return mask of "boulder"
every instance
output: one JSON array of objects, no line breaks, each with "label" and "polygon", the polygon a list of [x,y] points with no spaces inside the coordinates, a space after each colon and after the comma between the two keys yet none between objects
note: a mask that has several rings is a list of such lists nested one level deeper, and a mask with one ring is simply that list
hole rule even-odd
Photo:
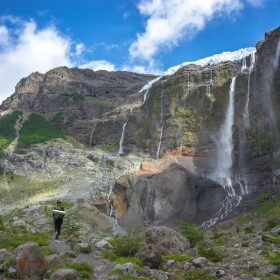
[{"label": "boulder", "polygon": [[76,270],[72,269],[59,269],[53,273],[52,274],[50,278],[50,280],[75,280],[79,279],[77,274]]},{"label": "boulder", "polygon": [[123,264],[117,264],[114,268],[115,271],[118,271],[125,275],[134,276],[132,277],[136,277],[138,276],[137,269],[136,271],[135,267],[133,263],[127,263]]},{"label": "boulder", "polygon": [[152,227],[146,230],[145,235],[146,239],[146,243],[142,249],[136,254],[141,260],[143,264],[152,268],[158,269],[163,261],[161,257],[163,255],[173,254],[180,253],[186,253],[190,248],[190,244],[181,234],[170,228],[162,226],[158,226],[156,227]]},{"label": "boulder", "polygon": [[193,265],[200,268],[204,268],[206,265],[207,267],[208,261],[205,257],[200,257],[198,258],[197,258],[192,261]]},{"label": "boulder", "polygon": [[156,227],[151,227],[147,229],[145,233],[146,241],[147,244],[154,244],[158,251],[160,251],[162,255],[163,254],[168,255],[166,254],[186,253],[190,248],[190,244],[188,240],[181,234],[170,228],[163,226],[154,226]]},{"label": "boulder", "polygon": [[24,279],[26,279],[25,278],[34,280],[36,279],[40,279],[46,269],[46,262],[44,257],[40,251],[39,245],[37,243],[33,243],[29,242],[21,245],[15,249],[16,258],[17,266],[17,270],[20,276]]},{"label": "boulder", "polygon": [[167,280],[169,279],[168,274],[163,271],[155,269],[146,269],[145,272],[145,274],[148,278],[149,279]]},{"label": "boulder", "polygon": [[107,249],[112,248],[112,246],[109,242],[105,240],[102,240],[100,241],[95,244],[96,246],[97,247],[101,249]]},{"label": "boulder", "polygon": [[79,243],[75,244],[74,249],[74,251],[84,253],[90,253],[91,251],[91,245],[89,243],[83,242],[81,243]]},{"label": "boulder", "polygon": [[157,247],[156,246],[152,244],[148,244],[139,252],[138,252],[137,256],[141,261],[144,266],[147,266],[153,269],[159,269],[159,268],[163,262],[162,257],[161,259],[161,254]]}]

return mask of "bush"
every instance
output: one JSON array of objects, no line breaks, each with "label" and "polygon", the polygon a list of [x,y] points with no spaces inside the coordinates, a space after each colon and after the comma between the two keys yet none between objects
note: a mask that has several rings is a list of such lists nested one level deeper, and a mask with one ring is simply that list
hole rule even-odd
[{"label": "bush", "polygon": [[269,262],[273,265],[279,266],[280,264],[280,252],[275,252],[275,256],[268,257]]},{"label": "bush", "polygon": [[245,227],[244,230],[246,234],[251,234],[255,231],[255,227],[253,226],[247,226],[249,227]]},{"label": "bush", "polygon": [[65,268],[74,269],[76,270],[80,279],[90,279],[93,273],[93,269],[91,265],[89,263],[85,262],[81,262],[79,263],[70,263],[66,264]]},{"label": "bush", "polygon": [[207,246],[208,245],[203,243],[201,244],[200,244],[198,249],[199,253],[199,255],[208,259],[214,262],[218,262],[222,260],[223,257],[221,251],[219,249]]},{"label": "bush", "polygon": [[186,272],[183,277],[184,280],[215,280],[216,278],[216,277],[211,275],[207,272],[206,271],[202,272],[197,272],[199,271],[194,272],[188,271],[190,272]]},{"label": "bush", "polygon": [[143,242],[143,239],[137,236],[133,236],[132,235],[128,236],[122,236],[116,237],[112,240],[110,242],[112,245],[113,246],[112,251],[116,256],[123,257],[134,257],[140,248]]},{"label": "bush", "polygon": [[61,138],[65,139],[65,136],[58,127],[48,122],[43,116],[34,113],[33,112],[25,122],[24,122],[22,127],[19,133],[19,138],[17,148],[19,152],[22,149],[28,148],[30,145],[35,144],[42,143],[52,139]]},{"label": "bush", "polygon": [[190,241],[190,243],[191,247],[195,247],[198,242],[202,241],[204,238],[202,231],[195,225],[190,224],[187,222],[183,220],[180,220],[179,222],[179,226],[180,230],[184,237]]}]

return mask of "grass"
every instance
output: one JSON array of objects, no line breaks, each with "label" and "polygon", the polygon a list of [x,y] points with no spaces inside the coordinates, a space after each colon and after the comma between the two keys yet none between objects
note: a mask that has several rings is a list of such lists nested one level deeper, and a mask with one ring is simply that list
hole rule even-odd
[{"label": "grass", "polygon": [[116,150],[117,148],[117,146],[113,144],[97,144],[99,145],[95,145],[95,148],[102,151],[107,152],[112,152]]},{"label": "grass", "polygon": [[215,280],[216,278],[216,277],[211,275],[206,271],[202,272],[196,271],[188,271],[190,272],[186,272],[183,277],[184,280]]},{"label": "grass", "polygon": [[50,275],[55,271],[59,269],[75,269],[77,272],[79,278],[82,279],[90,279],[93,273],[93,268],[89,263],[85,262],[80,262],[78,263],[70,261],[67,257],[61,257],[59,262],[51,265],[48,268],[48,270],[45,276],[50,279]]},{"label": "grass", "polygon": [[[27,242],[33,242],[38,243],[40,247],[48,246],[48,243],[50,239],[49,235],[43,232],[39,232],[31,233],[21,228],[16,227],[6,226],[4,229],[0,230],[1,240],[1,248],[4,248],[11,252],[18,246]],[[44,248],[45,252],[46,254],[46,251]]]},{"label": "grass", "polygon": [[195,247],[198,243],[204,239],[203,233],[196,225],[190,224],[186,221],[182,220],[181,219],[178,223],[180,230],[180,231],[185,238],[190,241],[190,243],[191,247]]},{"label": "grass", "polygon": [[174,254],[172,255],[168,255],[162,256],[162,259],[167,260],[173,260],[179,262],[186,262],[191,260],[191,257],[190,257],[186,255],[178,254]]},{"label": "grass", "polygon": [[61,130],[56,126],[50,123],[42,116],[38,114],[34,113],[32,113],[29,117],[23,124],[21,129],[19,133],[19,138],[17,147],[17,151],[21,152],[20,151],[29,147],[34,144],[43,143],[49,140],[59,138],[65,139],[65,136]]},{"label": "grass", "polygon": [[244,232],[247,234],[251,234],[255,231],[255,227],[253,226],[249,226],[244,228]]},{"label": "grass", "polygon": [[22,117],[22,112],[20,111],[14,111],[14,112],[7,114],[0,118],[0,150],[7,148],[12,142],[16,137],[16,131],[14,125],[15,127],[16,122],[21,115]]},{"label": "grass", "polygon": [[223,258],[222,252],[217,248],[213,247],[209,247],[207,244],[201,243],[198,248],[199,255],[208,259],[211,261],[216,262],[220,262]]},{"label": "grass", "polygon": [[279,251],[274,253],[276,254],[273,256],[269,256],[267,257],[269,261],[272,265],[279,266],[280,264],[280,253]]}]

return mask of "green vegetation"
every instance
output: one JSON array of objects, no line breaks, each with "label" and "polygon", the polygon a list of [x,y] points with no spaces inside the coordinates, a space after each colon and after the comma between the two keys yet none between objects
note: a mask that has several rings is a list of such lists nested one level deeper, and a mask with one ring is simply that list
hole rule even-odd
[{"label": "green vegetation", "polygon": [[198,243],[204,239],[203,233],[202,232],[196,225],[190,224],[187,221],[181,220],[178,222],[180,230],[184,237],[190,241],[190,243],[191,247],[195,247]]},{"label": "green vegetation", "polygon": [[66,122],[67,125],[72,124],[75,120],[79,119],[79,116],[78,116],[74,114],[69,116],[68,115]]},{"label": "green vegetation", "polygon": [[4,248],[12,252],[18,246],[27,242],[33,242],[38,243],[40,247],[45,246],[47,246],[50,239],[50,236],[47,234],[42,232],[38,232],[32,233],[28,232],[24,229],[18,227],[6,226],[4,229],[0,230],[1,240],[1,248]]},{"label": "green vegetation", "polygon": [[138,251],[143,243],[143,238],[137,236],[133,236],[132,234],[128,236],[120,236],[116,237],[110,241],[108,241],[112,244],[113,248],[112,251],[116,256],[123,257],[134,257],[135,255]]},{"label": "green vegetation", "polygon": [[274,235],[270,235],[272,236],[268,236],[264,238],[264,241],[276,244],[280,244],[280,236]]},{"label": "green vegetation", "polygon": [[9,267],[12,267],[10,266],[15,267],[16,265],[16,258],[15,256],[11,256],[4,260],[3,265],[3,269],[5,276],[10,277],[14,277],[14,275],[9,272]]},{"label": "green vegetation", "polygon": [[255,231],[255,227],[253,226],[248,226],[244,228],[245,233],[247,234],[251,234]]},{"label": "green vegetation", "polygon": [[7,114],[0,118],[0,150],[7,148],[12,142],[16,137],[16,131],[15,127],[14,127],[19,117],[22,116],[22,112],[20,111],[14,111],[14,112]]},{"label": "green vegetation", "polygon": [[52,121],[57,122],[64,122],[65,118],[65,117],[64,113],[60,112],[56,114],[55,114],[53,118],[52,117]]},{"label": "green vegetation", "polygon": [[190,257],[186,255],[178,254],[174,254],[172,255],[168,255],[162,256],[162,259],[167,260],[173,260],[179,262],[183,262],[187,261],[186,262],[191,260],[191,257]]},{"label": "green vegetation", "polygon": [[204,272],[200,272],[196,271],[197,272],[188,271],[190,272],[186,272],[183,277],[184,280],[215,280],[216,278],[216,277],[209,274],[209,272],[205,271]]},{"label": "green vegetation", "polygon": [[73,262],[69,260],[69,259],[65,257],[61,257],[59,262],[51,265],[48,269],[48,270],[45,276],[49,278],[52,273],[58,269],[75,269],[80,279],[90,279],[93,273],[93,268],[89,263],[85,262]]},{"label": "green vegetation", "polygon": [[72,100],[77,102],[80,101],[84,101],[85,97],[82,95],[78,93],[68,93],[66,94],[67,93],[63,94],[62,95],[67,102],[69,99],[73,99]]},{"label": "green vegetation", "polygon": [[65,139],[65,136],[58,127],[48,122],[43,116],[34,113],[33,112],[25,122],[24,122],[19,134],[20,134],[18,143],[17,148],[18,151],[22,151],[21,150],[29,147],[30,145],[35,144],[42,143],[52,139],[61,138]]},{"label": "green vegetation", "polygon": [[273,265],[279,266],[280,264],[280,253],[279,251],[274,253],[276,254],[273,256],[268,256],[268,258],[269,262]]},{"label": "green vegetation", "polygon": [[105,152],[112,152],[116,150],[117,149],[117,145],[111,144],[98,144],[100,145],[96,145],[95,148],[101,150]]},{"label": "green vegetation", "polygon": [[210,261],[217,262],[221,261],[223,258],[222,252],[217,248],[211,247],[206,244],[202,243],[200,243],[198,249],[199,255],[206,258],[210,260]]}]

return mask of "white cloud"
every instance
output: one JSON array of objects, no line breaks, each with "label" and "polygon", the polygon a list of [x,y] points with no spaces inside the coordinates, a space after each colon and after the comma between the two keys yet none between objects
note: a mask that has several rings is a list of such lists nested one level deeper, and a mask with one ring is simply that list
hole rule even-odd
[{"label": "white cloud", "polygon": [[89,68],[95,71],[102,70],[112,71],[116,71],[116,70],[115,66],[111,63],[107,61],[103,60],[94,60],[80,66],[79,67],[83,69]]},{"label": "white cloud", "polygon": [[14,88],[19,80],[33,72],[38,71],[43,73],[55,67],[64,65],[67,66],[73,66],[73,55],[70,50],[72,43],[71,39],[60,35],[56,28],[52,26],[39,30],[38,29],[35,22],[29,21],[19,25],[15,25],[12,29],[8,29],[4,24],[0,28],[0,102],[2,101],[14,92]]},{"label": "white cloud", "polygon": [[85,51],[85,45],[82,43],[80,43],[76,45],[75,50],[75,55],[79,56],[80,55]]},{"label": "white cloud", "polygon": [[212,20],[214,16],[221,15],[228,15],[233,12],[241,10],[246,2],[255,5],[261,4],[262,0],[139,0],[138,8],[141,14],[147,18],[145,26],[145,32],[137,34],[137,38],[131,45],[129,50],[131,58],[138,58],[146,60],[152,60],[162,47],[171,48],[177,45],[179,41],[186,38],[189,39],[196,33],[204,28],[207,23]]}]

